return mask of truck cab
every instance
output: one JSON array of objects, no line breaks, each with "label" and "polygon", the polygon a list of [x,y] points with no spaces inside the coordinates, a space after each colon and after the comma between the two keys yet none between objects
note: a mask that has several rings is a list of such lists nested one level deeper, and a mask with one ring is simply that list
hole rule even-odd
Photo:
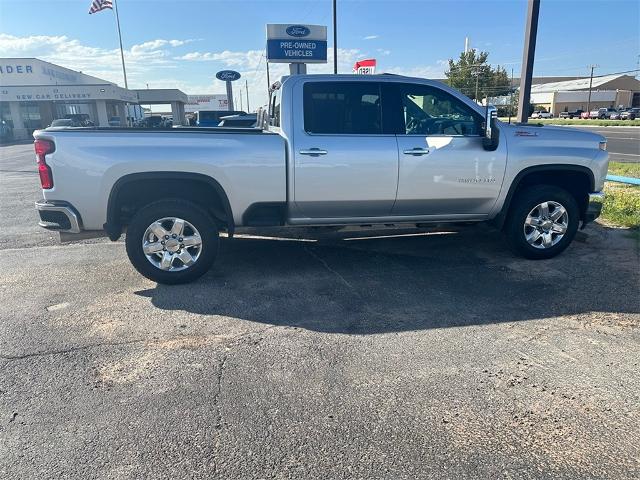
[{"label": "truck cab", "polygon": [[[358,218],[361,223],[401,216],[408,220],[419,217],[445,218],[452,215],[460,219],[481,219],[487,216],[496,202],[506,167],[506,141],[489,151],[483,147],[485,111],[468,98],[455,95],[450,88],[438,82],[404,80],[400,77],[324,76],[291,76],[283,82],[284,96],[276,92],[272,100],[271,128],[288,138],[289,175],[296,180],[289,185],[289,221],[294,224],[322,223],[327,224],[338,222],[342,218]],[[289,111],[291,115],[280,116],[280,111]],[[292,108],[297,104],[304,108]]]}]

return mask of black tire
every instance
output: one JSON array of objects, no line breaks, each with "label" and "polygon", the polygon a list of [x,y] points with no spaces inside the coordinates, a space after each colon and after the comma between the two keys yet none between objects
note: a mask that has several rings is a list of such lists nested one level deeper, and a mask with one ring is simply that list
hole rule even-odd
[{"label": "black tire", "polygon": [[[207,272],[213,264],[217,255],[219,244],[219,238],[217,225],[210,215],[201,207],[193,203],[179,199],[167,199],[148,204],[135,213],[128,226],[125,240],[128,257],[137,271],[147,278],[158,283],[167,284],[180,284],[192,282]],[[150,225],[156,221],[168,217],[180,218],[188,222],[199,231],[201,239],[201,249],[200,254],[195,263],[183,270],[177,271],[170,271],[162,270],[151,263],[144,253],[142,244],[145,232]]]},{"label": "black tire", "polygon": [[[505,226],[505,232],[508,244],[514,253],[529,259],[546,259],[554,257],[566,249],[572,241],[577,231],[579,223],[579,208],[576,200],[572,194],[561,188],[549,185],[536,185],[524,189],[518,192],[512,203]],[[528,242],[525,233],[525,222],[530,212],[542,202],[557,202],[565,208],[567,215],[566,233],[553,245],[546,248],[537,248]]]}]

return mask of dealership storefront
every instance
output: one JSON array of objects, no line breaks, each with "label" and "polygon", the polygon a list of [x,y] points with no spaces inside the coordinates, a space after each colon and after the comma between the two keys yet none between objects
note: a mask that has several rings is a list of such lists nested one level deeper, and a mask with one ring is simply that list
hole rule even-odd
[{"label": "dealership storefront", "polygon": [[118,124],[126,125],[127,117],[136,116],[141,110],[137,107],[138,99],[135,91],[127,90],[107,81],[37,59],[31,58],[0,58],[0,120],[12,130],[13,139],[26,139],[34,129],[47,127],[54,119],[77,115],[85,117],[97,126],[106,126]]}]

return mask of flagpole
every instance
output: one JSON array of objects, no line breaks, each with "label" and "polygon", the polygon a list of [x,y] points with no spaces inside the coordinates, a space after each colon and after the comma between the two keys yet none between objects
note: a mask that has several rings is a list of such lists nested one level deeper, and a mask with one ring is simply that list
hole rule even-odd
[{"label": "flagpole", "polygon": [[122,66],[124,79],[125,88],[128,89],[128,85],[126,72],[124,56],[123,49],[121,32],[118,12],[117,1],[113,0],[113,4],[115,9],[115,13],[119,38],[120,51],[121,55]]}]

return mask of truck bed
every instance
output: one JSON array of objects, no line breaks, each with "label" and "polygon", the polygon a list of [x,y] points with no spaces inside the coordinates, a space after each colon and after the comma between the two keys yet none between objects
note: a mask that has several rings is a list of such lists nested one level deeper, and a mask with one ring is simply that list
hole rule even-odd
[{"label": "truck bed", "polygon": [[[51,140],[55,143],[55,151],[47,156],[47,162],[53,173],[54,189],[42,191],[46,201],[68,201],[79,211],[85,230],[101,230],[106,220],[105,208],[114,185],[127,175],[163,172],[175,172],[205,175],[215,180],[227,194],[236,225],[242,225],[242,216],[250,206],[257,203],[286,201],[286,164],[285,141],[279,134],[252,128],[206,128],[192,127],[161,129],[115,128],[51,128],[34,132],[34,137]],[[166,191],[166,197],[179,196],[181,187],[177,183],[175,191]]]}]

